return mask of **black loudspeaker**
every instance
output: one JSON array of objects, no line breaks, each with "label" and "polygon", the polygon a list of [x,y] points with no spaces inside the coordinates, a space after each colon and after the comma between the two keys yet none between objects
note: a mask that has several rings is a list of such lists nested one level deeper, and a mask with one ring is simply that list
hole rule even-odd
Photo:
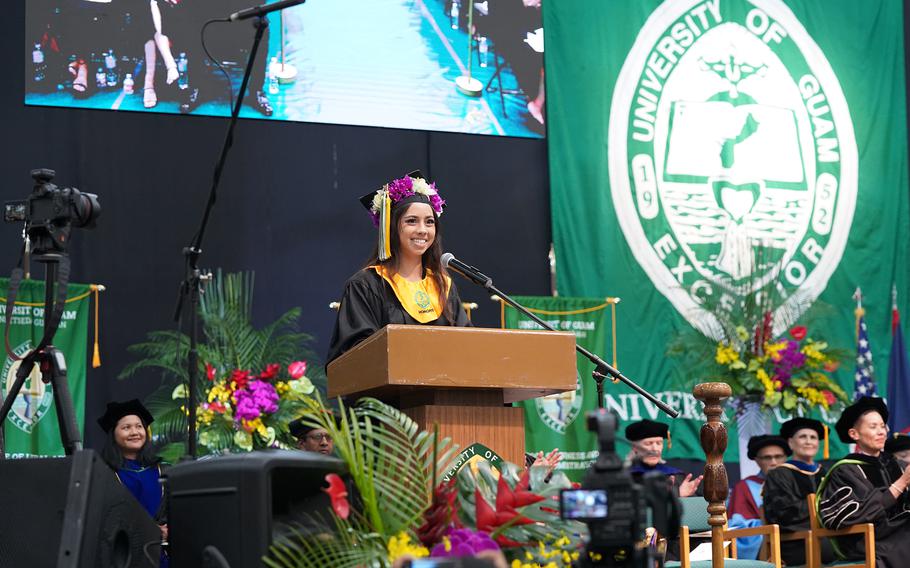
[{"label": "black loudspeaker", "polygon": [[262,559],[272,541],[283,534],[288,522],[307,524],[318,518],[329,519],[329,499],[321,489],[326,485],[325,476],[330,473],[344,474],[347,469],[341,460],[317,453],[298,451],[268,450],[239,454],[233,454],[179,464],[167,471],[169,490],[169,547],[171,568],[198,568],[204,566],[251,568],[262,565]]},{"label": "black loudspeaker", "polygon": [[0,567],[116,568],[138,567],[153,568],[159,564],[161,534],[158,526],[116,477],[115,473],[92,450],[82,450],[64,458],[0,460]]}]

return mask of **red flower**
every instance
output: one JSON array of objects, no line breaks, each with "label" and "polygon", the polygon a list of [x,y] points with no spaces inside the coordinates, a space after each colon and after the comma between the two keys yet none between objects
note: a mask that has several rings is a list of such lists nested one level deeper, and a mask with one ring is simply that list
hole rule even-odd
[{"label": "red flower", "polygon": [[304,361],[295,361],[288,366],[288,371],[290,375],[293,379],[298,379],[304,376],[306,372],[307,368],[307,363]]},{"label": "red flower", "polygon": [[807,328],[804,326],[793,326],[789,331],[790,335],[797,341],[803,340],[806,336],[807,332]]},{"label": "red flower", "polygon": [[517,484],[514,492],[509,487],[503,476],[499,476],[496,500],[496,508],[497,512],[513,512],[518,508],[533,504],[546,499],[526,489],[529,483],[529,470],[526,469]]},{"label": "red flower", "polygon": [[834,394],[829,390],[824,390],[823,389],[822,394],[825,398],[828,404],[831,405],[835,404],[836,400],[837,400]]},{"label": "red flower", "polygon": [[259,377],[264,380],[269,380],[275,378],[278,374],[281,365],[275,364],[268,364],[264,372]]},{"label": "red flower", "polygon": [[206,376],[209,381],[214,381],[216,375],[216,371],[214,367],[210,363],[206,363],[205,365],[206,371]]},{"label": "red flower", "polygon": [[836,371],[839,367],[840,362],[836,361],[828,361],[824,363],[824,370],[828,372],[832,372]]},{"label": "red flower", "polygon": [[477,530],[485,532],[491,532],[495,529],[496,521],[496,515],[494,511],[484,499],[479,490],[475,488],[476,520]]},{"label": "red flower", "polygon": [[249,381],[250,375],[249,371],[243,370],[235,370],[231,372],[230,381],[236,383],[236,388],[238,389],[245,388]]},{"label": "red flower", "polygon": [[330,487],[321,489],[328,494],[330,498],[332,509],[339,518],[347,519],[350,512],[350,505],[346,498],[348,494],[343,481],[336,473],[329,473],[325,478]]},{"label": "red flower", "polygon": [[226,409],[220,401],[213,401],[215,402],[209,403],[208,408],[213,411],[219,413],[224,413]]}]

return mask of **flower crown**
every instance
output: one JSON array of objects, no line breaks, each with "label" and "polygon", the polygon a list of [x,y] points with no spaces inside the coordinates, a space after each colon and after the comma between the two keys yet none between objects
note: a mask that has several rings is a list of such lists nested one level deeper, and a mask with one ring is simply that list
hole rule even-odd
[{"label": "flower crown", "polygon": [[441,216],[446,202],[438,193],[435,183],[429,183],[422,177],[405,176],[391,181],[375,192],[369,212],[375,226],[379,226],[381,213],[384,201],[387,196],[393,204],[397,203],[409,197],[417,195],[425,196],[429,201],[430,205],[438,216]]}]

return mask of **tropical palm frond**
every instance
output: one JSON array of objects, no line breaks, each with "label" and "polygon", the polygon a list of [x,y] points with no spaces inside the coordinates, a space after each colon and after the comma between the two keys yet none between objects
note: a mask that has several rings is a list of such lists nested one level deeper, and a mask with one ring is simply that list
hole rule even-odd
[{"label": "tropical palm frond", "polygon": [[264,564],[271,568],[324,568],[328,566],[342,568],[374,567],[384,567],[389,565],[385,540],[379,535],[370,531],[368,526],[364,520],[353,515],[351,519],[346,520],[333,515],[335,531],[310,534],[302,526],[291,527],[292,535],[275,541],[270,547],[268,556],[263,558]]},{"label": "tropical palm frond", "polygon": [[374,531],[387,537],[414,528],[431,502],[431,480],[438,479],[453,461],[457,447],[447,438],[440,439],[428,432],[421,431],[415,422],[404,413],[375,399],[363,398],[351,409],[339,401],[339,422],[327,413],[317,392],[315,398],[304,401],[303,419],[310,425],[326,429],[334,440],[336,452],[346,464],[361,497],[365,518]]}]

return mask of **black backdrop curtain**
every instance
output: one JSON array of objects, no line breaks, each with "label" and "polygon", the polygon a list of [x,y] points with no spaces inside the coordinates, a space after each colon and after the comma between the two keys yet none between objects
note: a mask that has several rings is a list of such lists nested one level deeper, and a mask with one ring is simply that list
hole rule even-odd
[{"label": "black backdrop curtain", "polygon": [[[256,271],[255,317],[266,322],[295,305],[303,308],[302,328],[316,336],[315,350],[324,357],[335,316],[327,304],[339,297],[345,279],[364,262],[375,239],[374,227],[356,199],[383,182],[418,167],[437,183],[449,204],[443,220],[445,248],[489,273],[501,289],[519,294],[549,294],[547,255],[550,236],[546,141],[536,140],[257,120],[241,120],[205,242],[201,266],[234,271],[249,269]],[[182,247],[188,244],[199,222],[227,124],[224,118],[31,107],[24,106],[23,76],[30,51],[25,47],[23,26],[26,0],[7,3],[0,45],[6,63],[0,96],[1,143],[0,160],[0,201],[23,199],[31,192],[30,170],[41,166],[57,170],[56,183],[99,194],[103,212],[96,230],[78,230],[72,242],[73,281],[101,283],[108,287],[101,300],[102,368],[88,371],[85,436],[88,446],[101,446],[101,432],[94,422],[108,400],[146,396],[160,381],[154,372],[122,382],[115,378],[130,358],[125,349],[151,330],[169,328],[183,269]],[[474,321],[480,326],[499,326],[499,308],[468,282],[458,282],[464,299],[481,304]],[[6,273],[14,266],[20,245],[20,226],[4,225],[0,230],[0,272]]]}]

